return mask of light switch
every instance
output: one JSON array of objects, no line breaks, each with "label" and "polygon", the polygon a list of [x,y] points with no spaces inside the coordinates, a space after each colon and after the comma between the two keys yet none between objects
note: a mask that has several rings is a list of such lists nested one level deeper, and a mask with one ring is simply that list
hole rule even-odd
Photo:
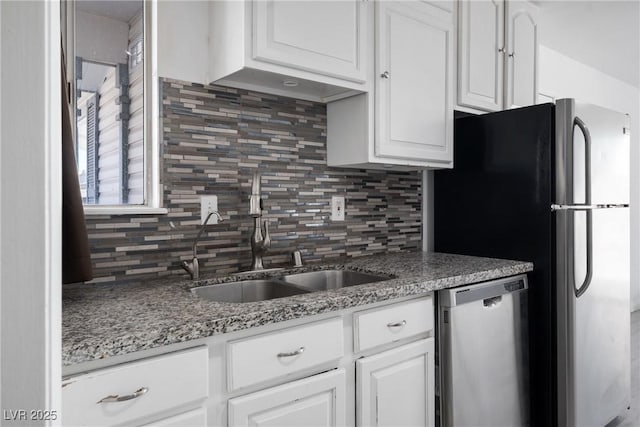
[{"label": "light switch", "polygon": [[342,196],[332,196],[331,205],[332,210],[331,211],[331,221],[345,221],[345,198]]},{"label": "light switch", "polygon": [[[213,195],[200,196],[201,216],[201,224],[203,224],[208,214],[218,210],[218,201],[217,196]],[[209,219],[207,223],[209,225],[218,223],[218,217],[214,213]]]}]

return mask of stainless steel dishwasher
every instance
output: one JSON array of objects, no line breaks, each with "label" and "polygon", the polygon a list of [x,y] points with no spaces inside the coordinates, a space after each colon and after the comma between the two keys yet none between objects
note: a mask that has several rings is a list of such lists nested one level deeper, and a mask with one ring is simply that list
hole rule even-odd
[{"label": "stainless steel dishwasher", "polygon": [[452,427],[480,426],[503,427],[529,426],[529,382],[527,304],[527,279],[525,275],[521,275],[478,284],[438,291],[439,356],[441,417],[443,426]]}]

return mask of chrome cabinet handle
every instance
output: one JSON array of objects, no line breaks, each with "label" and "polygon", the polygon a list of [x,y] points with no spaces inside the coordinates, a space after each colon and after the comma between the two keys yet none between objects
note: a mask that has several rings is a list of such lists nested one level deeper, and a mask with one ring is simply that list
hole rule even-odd
[{"label": "chrome cabinet handle", "polygon": [[401,322],[389,323],[388,322],[387,327],[391,328],[396,327],[403,327],[407,324],[406,320],[402,320]]},{"label": "chrome cabinet handle", "polygon": [[300,348],[291,352],[287,352],[279,353],[277,355],[278,358],[290,357],[297,356],[301,354],[305,351],[305,347],[300,347]]},{"label": "chrome cabinet handle", "polygon": [[117,395],[111,395],[103,398],[96,403],[98,404],[102,403],[115,402],[122,402],[131,400],[139,397],[147,393],[150,390],[146,387],[143,387],[131,394],[121,396]]},{"label": "chrome cabinet handle", "polygon": [[386,71],[381,74],[381,77],[386,79],[390,78],[390,74],[389,71]]},{"label": "chrome cabinet handle", "polygon": [[513,58],[515,56],[515,52],[511,52],[513,53],[509,53],[508,56],[509,58]]},{"label": "chrome cabinet handle", "polygon": [[500,47],[498,50],[499,53],[503,53],[505,52],[505,48],[504,47]]}]

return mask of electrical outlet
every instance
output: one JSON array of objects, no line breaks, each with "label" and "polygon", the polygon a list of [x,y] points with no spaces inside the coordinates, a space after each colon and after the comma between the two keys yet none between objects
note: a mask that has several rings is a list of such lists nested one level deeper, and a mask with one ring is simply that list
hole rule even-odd
[{"label": "electrical outlet", "polygon": [[332,196],[331,203],[331,221],[345,221],[345,198],[342,196]]},{"label": "electrical outlet", "polygon": [[[201,224],[204,224],[204,222],[209,213],[213,212],[218,210],[218,200],[217,196],[213,195],[200,196],[201,218]],[[218,223],[218,217],[214,213],[209,219],[207,223],[209,225]]]}]

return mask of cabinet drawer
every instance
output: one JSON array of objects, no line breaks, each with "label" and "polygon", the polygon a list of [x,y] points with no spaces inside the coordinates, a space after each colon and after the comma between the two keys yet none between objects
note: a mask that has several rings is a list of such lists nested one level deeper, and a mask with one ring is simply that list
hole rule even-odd
[{"label": "cabinet drawer", "polygon": [[356,352],[363,351],[384,344],[427,332],[433,328],[434,318],[432,297],[428,297],[415,301],[394,304],[383,308],[354,313],[354,346]]},{"label": "cabinet drawer", "polygon": [[308,324],[229,343],[227,348],[229,389],[233,390],[324,364],[340,358],[344,355],[343,340],[343,324],[341,318],[335,318],[330,320]]},{"label": "cabinet drawer", "polygon": [[[208,352],[206,346],[194,349],[147,359],[96,371],[64,380],[62,384],[62,424],[67,425],[108,425],[121,424],[200,401],[208,397]],[[118,396],[127,400],[98,403],[104,398]]]}]

